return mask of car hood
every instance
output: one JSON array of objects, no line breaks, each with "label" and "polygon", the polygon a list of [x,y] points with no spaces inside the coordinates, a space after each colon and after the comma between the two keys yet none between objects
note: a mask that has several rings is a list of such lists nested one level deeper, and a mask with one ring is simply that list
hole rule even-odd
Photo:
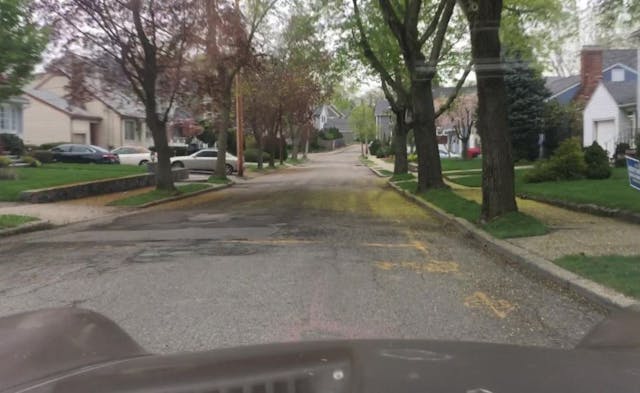
[{"label": "car hood", "polygon": [[[173,392],[399,392],[461,392],[465,393],[518,392],[636,392],[640,382],[640,349],[638,337],[640,317],[624,315],[604,324],[605,332],[600,332],[598,326],[576,349],[566,350],[483,343],[449,342],[422,340],[357,340],[289,343],[230,348],[204,352],[163,355],[148,354],[112,321],[95,312],[74,308],[64,308],[25,313],[0,319],[1,344],[0,391],[13,392]],[[623,325],[622,331],[636,332],[632,338],[624,338],[614,332]]]}]

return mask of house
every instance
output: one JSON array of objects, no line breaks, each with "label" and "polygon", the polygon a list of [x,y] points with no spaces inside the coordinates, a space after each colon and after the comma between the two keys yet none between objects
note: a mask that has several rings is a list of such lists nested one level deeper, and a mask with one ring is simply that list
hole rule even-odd
[{"label": "house", "polygon": [[[459,154],[462,150],[462,145],[456,134],[454,129],[455,121],[452,117],[452,114],[447,113],[440,116],[436,121],[438,141],[442,148],[452,153]],[[393,135],[393,130],[395,122],[395,116],[391,110],[390,105],[386,99],[379,99],[376,103],[374,110],[376,129],[376,138],[382,141],[390,142]],[[434,99],[434,105],[436,109],[446,101],[450,95],[454,93],[455,87],[434,87],[432,91]],[[463,87],[459,93],[459,101],[471,106],[473,102],[477,101],[475,86]],[[480,138],[474,126],[469,140],[469,147],[475,147],[480,145]]]},{"label": "house", "polygon": [[23,113],[25,105],[28,105],[28,101],[21,97],[10,97],[9,99],[1,103],[0,104],[0,133],[7,133],[14,134],[22,138],[24,129],[23,118]]},{"label": "house", "polygon": [[637,65],[638,57],[636,49],[606,49],[596,46],[584,46],[581,51],[580,58],[580,74],[563,77],[552,76],[546,78],[545,84],[551,95],[549,99],[555,100],[562,104],[567,104],[574,101],[586,103],[597,87],[599,81],[610,82],[619,82],[637,80]]},{"label": "house", "polygon": [[637,99],[637,81],[633,80],[625,81],[600,81],[593,94],[586,105],[583,115],[583,143],[585,147],[596,141],[612,156],[618,143],[627,143],[634,146],[634,136],[637,131],[636,103]]},{"label": "house", "polygon": [[64,98],[67,93],[66,87],[71,79],[62,69],[55,69],[39,75],[24,90],[24,97],[29,103],[24,112],[24,143],[33,144],[60,142],[87,143],[109,148],[125,145],[153,146],[151,134],[146,127],[143,107],[124,94],[100,88],[100,83],[95,80],[87,79],[87,87],[91,94],[91,98],[82,108],[72,105]]},{"label": "house", "polygon": [[353,131],[349,123],[348,115],[341,112],[331,104],[324,104],[315,109],[313,116],[313,124],[315,129],[320,131],[324,129],[335,128],[339,130],[343,136],[344,143],[349,144],[353,143],[355,139]]}]

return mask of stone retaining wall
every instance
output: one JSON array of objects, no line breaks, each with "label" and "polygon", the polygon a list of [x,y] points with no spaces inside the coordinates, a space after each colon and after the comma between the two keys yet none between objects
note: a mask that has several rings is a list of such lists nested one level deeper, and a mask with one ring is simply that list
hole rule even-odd
[{"label": "stone retaining wall", "polygon": [[[20,195],[20,200],[32,203],[46,203],[64,200],[76,199],[85,197],[105,194],[152,186],[156,184],[156,178],[154,174],[143,174],[111,179],[107,179],[41,189],[23,191]],[[173,175],[174,181],[184,180],[189,177],[189,169],[173,169]]]}]

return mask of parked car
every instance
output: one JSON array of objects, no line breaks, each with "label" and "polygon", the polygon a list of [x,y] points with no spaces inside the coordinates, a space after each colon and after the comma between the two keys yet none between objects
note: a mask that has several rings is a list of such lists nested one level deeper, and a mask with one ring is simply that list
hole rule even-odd
[{"label": "parked car", "polygon": [[91,163],[114,164],[119,164],[120,162],[118,156],[99,146],[78,144],[63,144],[55,147],[50,150],[53,154],[53,162],[76,163]]},{"label": "parked car", "polygon": [[[193,170],[214,171],[216,166],[218,153],[217,149],[204,149],[187,156],[172,157],[171,160],[172,167],[177,168],[185,168]],[[231,174],[238,171],[238,164],[237,157],[236,157],[228,153],[226,155],[226,174]]]},{"label": "parked car", "polygon": [[145,165],[150,162],[154,161],[153,153],[148,149],[144,147],[134,146],[123,146],[118,148],[111,151],[111,153],[116,154],[119,158],[121,164],[130,165]]},{"label": "parked car", "polygon": [[468,158],[472,159],[477,157],[482,154],[481,148],[479,147],[469,147],[467,151],[467,154]]}]

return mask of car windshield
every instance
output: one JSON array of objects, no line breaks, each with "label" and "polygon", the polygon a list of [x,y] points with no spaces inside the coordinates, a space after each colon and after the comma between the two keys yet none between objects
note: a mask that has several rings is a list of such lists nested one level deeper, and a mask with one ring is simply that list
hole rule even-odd
[{"label": "car windshield", "polygon": [[[449,375],[452,390],[478,393],[517,390],[490,385],[505,375],[523,378],[538,369],[537,362],[494,356],[503,374],[484,374],[485,358],[461,361],[456,351],[438,350],[443,342],[491,344],[490,348],[537,347],[546,367],[575,379],[592,377],[595,370],[620,381],[635,377],[638,384],[593,383],[601,391],[640,391],[640,361],[630,365],[616,356],[637,356],[640,331],[631,322],[603,336],[599,349],[592,348],[601,336],[592,332],[608,317],[640,308],[640,0],[292,0],[146,0],[124,1],[66,0],[0,0],[0,243],[0,338],[8,330],[35,329],[36,322],[3,326],[1,316],[51,308],[92,310],[115,322],[150,356],[261,344],[336,341],[336,356],[300,356],[297,370],[283,370],[263,386],[256,382],[210,386],[201,381],[173,391],[277,392],[275,385],[285,380],[289,391],[306,391],[305,378],[318,375],[305,361],[322,359],[330,373],[319,386],[338,393],[337,380],[360,389],[360,380],[402,370],[401,380],[424,384],[412,390],[378,383],[370,391],[441,391],[450,385],[429,382]],[[51,345],[65,343],[87,356],[63,371],[71,374],[104,362],[142,356],[142,350],[127,340],[126,351],[108,340],[98,350],[82,346],[102,332],[86,317],[84,329],[64,329],[65,323],[44,330],[74,337],[24,340],[28,344]],[[383,350],[345,354],[347,367],[333,361],[368,339],[396,339]],[[98,373],[108,382],[131,381],[148,368],[132,358],[130,372],[110,379],[111,365]],[[555,351],[575,360],[596,362],[578,370],[545,360]],[[0,343],[0,392],[4,391],[2,362],[32,357],[27,350],[3,357]],[[229,363],[221,357],[213,366],[188,365],[218,377]],[[553,372],[533,387],[544,393],[558,380]],[[474,375],[478,384],[465,385],[447,368],[456,366],[455,375]],[[80,385],[61,383],[37,389],[56,392]],[[360,359],[380,359],[375,368],[358,370]],[[64,356],[60,347],[32,363]],[[171,375],[172,356],[156,377]],[[414,348],[411,340],[427,340],[431,348]],[[156,391],[138,384],[124,391]],[[53,371],[33,378],[59,378]],[[26,392],[28,387],[18,384],[9,388]]]}]

